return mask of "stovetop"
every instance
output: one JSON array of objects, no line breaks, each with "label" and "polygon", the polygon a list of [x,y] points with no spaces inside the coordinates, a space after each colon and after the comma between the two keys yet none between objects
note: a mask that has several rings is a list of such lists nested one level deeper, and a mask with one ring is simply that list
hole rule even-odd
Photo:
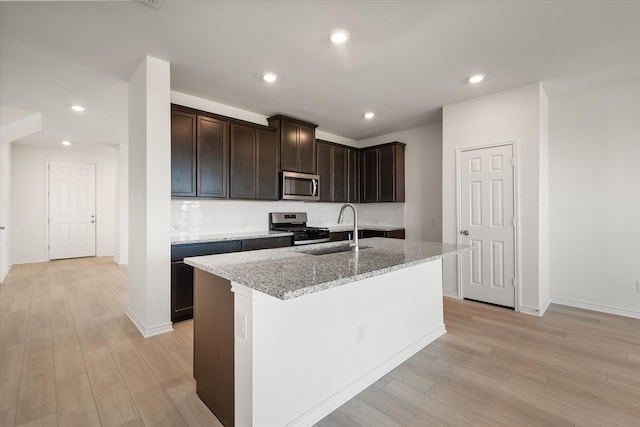
[{"label": "stovetop", "polygon": [[306,212],[280,212],[278,213],[271,213],[269,217],[270,230],[293,232],[294,245],[329,241],[330,237],[330,233],[329,228],[306,226],[307,216]]}]

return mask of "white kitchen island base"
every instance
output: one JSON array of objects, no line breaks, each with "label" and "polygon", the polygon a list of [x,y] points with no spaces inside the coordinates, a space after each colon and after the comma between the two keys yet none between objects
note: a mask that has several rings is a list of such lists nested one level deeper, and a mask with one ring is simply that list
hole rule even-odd
[{"label": "white kitchen island base", "polygon": [[233,282],[235,326],[234,360],[235,382],[235,425],[242,426],[309,426],[323,418],[444,333],[442,296],[441,259],[432,261],[289,300],[281,300]]}]

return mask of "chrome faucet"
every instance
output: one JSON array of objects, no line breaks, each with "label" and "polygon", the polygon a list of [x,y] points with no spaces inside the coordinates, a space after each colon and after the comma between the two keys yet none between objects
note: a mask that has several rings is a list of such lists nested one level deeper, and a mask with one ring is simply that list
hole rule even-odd
[{"label": "chrome faucet", "polygon": [[343,220],[344,212],[345,208],[350,207],[353,211],[354,220],[353,235],[353,240],[348,241],[350,246],[351,246],[352,250],[357,252],[359,248],[358,243],[358,236],[357,217],[357,213],[354,205],[350,203],[345,203],[341,208],[337,222],[340,224]]}]

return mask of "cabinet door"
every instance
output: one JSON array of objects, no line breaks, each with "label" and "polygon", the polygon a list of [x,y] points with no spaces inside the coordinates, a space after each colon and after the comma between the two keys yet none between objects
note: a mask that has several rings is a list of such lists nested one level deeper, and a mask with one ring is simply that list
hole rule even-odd
[{"label": "cabinet door", "polygon": [[196,115],[173,110],[171,113],[171,192],[173,197],[196,197]]},{"label": "cabinet door", "polygon": [[260,130],[256,130],[256,193],[255,197],[258,199],[271,200],[279,200],[279,161],[280,157],[279,146],[276,133]]},{"label": "cabinet door", "polygon": [[223,198],[228,196],[227,180],[228,174],[228,147],[227,122],[203,116],[198,116],[198,128],[197,132],[198,140],[198,196],[207,197]]},{"label": "cabinet door", "polygon": [[171,320],[174,322],[191,318],[193,313],[193,267],[181,262],[171,262]]},{"label": "cabinet door", "polygon": [[378,149],[378,169],[379,173],[378,180],[378,202],[391,202],[395,201],[395,188],[396,184],[395,175],[395,168],[396,170],[395,159],[394,146],[391,146]]},{"label": "cabinet door", "polygon": [[360,173],[359,160],[359,150],[350,148],[348,150],[348,202],[356,203],[360,201],[359,194]]},{"label": "cabinet door", "polygon": [[333,201],[332,200],[332,145],[321,142],[317,142],[317,171],[320,178],[319,191],[320,201],[327,202]]},{"label": "cabinet door", "polygon": [[255,198],[255,152],[254,148],[255,144],[255,132],[253,128],[236,124],[230,124],[230,198]]},{"label": "cabinet door", "polygon": [[298,125],[298,171],[304,173],[315,173],[316,163],[316,150],[315,129],[301,125]]},{"label": "cabinet door", "polygon": [[332,201],[337,202],[347,202],[348,198],[348,149],[345,147],[333,146],[332,173],[333,177],[332,182]]},{"label": "cabinet door", "polygon": [[298,130],[299,126],[293,123],[283,120],[282,120],[280,125],[281,151],[281,169],[285,171],[298,171]]},{"label": "cabinet door", "polygon": [[361,151],[361,194],[360,192],[361,202],[377,202],[378,188],[377,189],[378,181],[378,149],[373,149],[369,150]]}]

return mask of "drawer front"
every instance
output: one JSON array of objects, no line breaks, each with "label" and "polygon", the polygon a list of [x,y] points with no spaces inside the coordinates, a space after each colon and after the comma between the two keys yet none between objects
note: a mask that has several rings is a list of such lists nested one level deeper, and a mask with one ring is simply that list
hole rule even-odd
[{"label": "drawer front", "polygon": [[255,239],[246,240],[242,241],[242,251],[246,251],[255,250],[277,248],[291,246],[292,244],[292,236],[284,236],[280,237],[275,237]]},{"label": "drawer front", "polygon": [[238,252],[241,251],[241,241],[237,240],[232,241],[212,242],[185,244],[177,244],[171,245],[171,261],[181,261],[186,257],[210,255],[234,252]]}]

